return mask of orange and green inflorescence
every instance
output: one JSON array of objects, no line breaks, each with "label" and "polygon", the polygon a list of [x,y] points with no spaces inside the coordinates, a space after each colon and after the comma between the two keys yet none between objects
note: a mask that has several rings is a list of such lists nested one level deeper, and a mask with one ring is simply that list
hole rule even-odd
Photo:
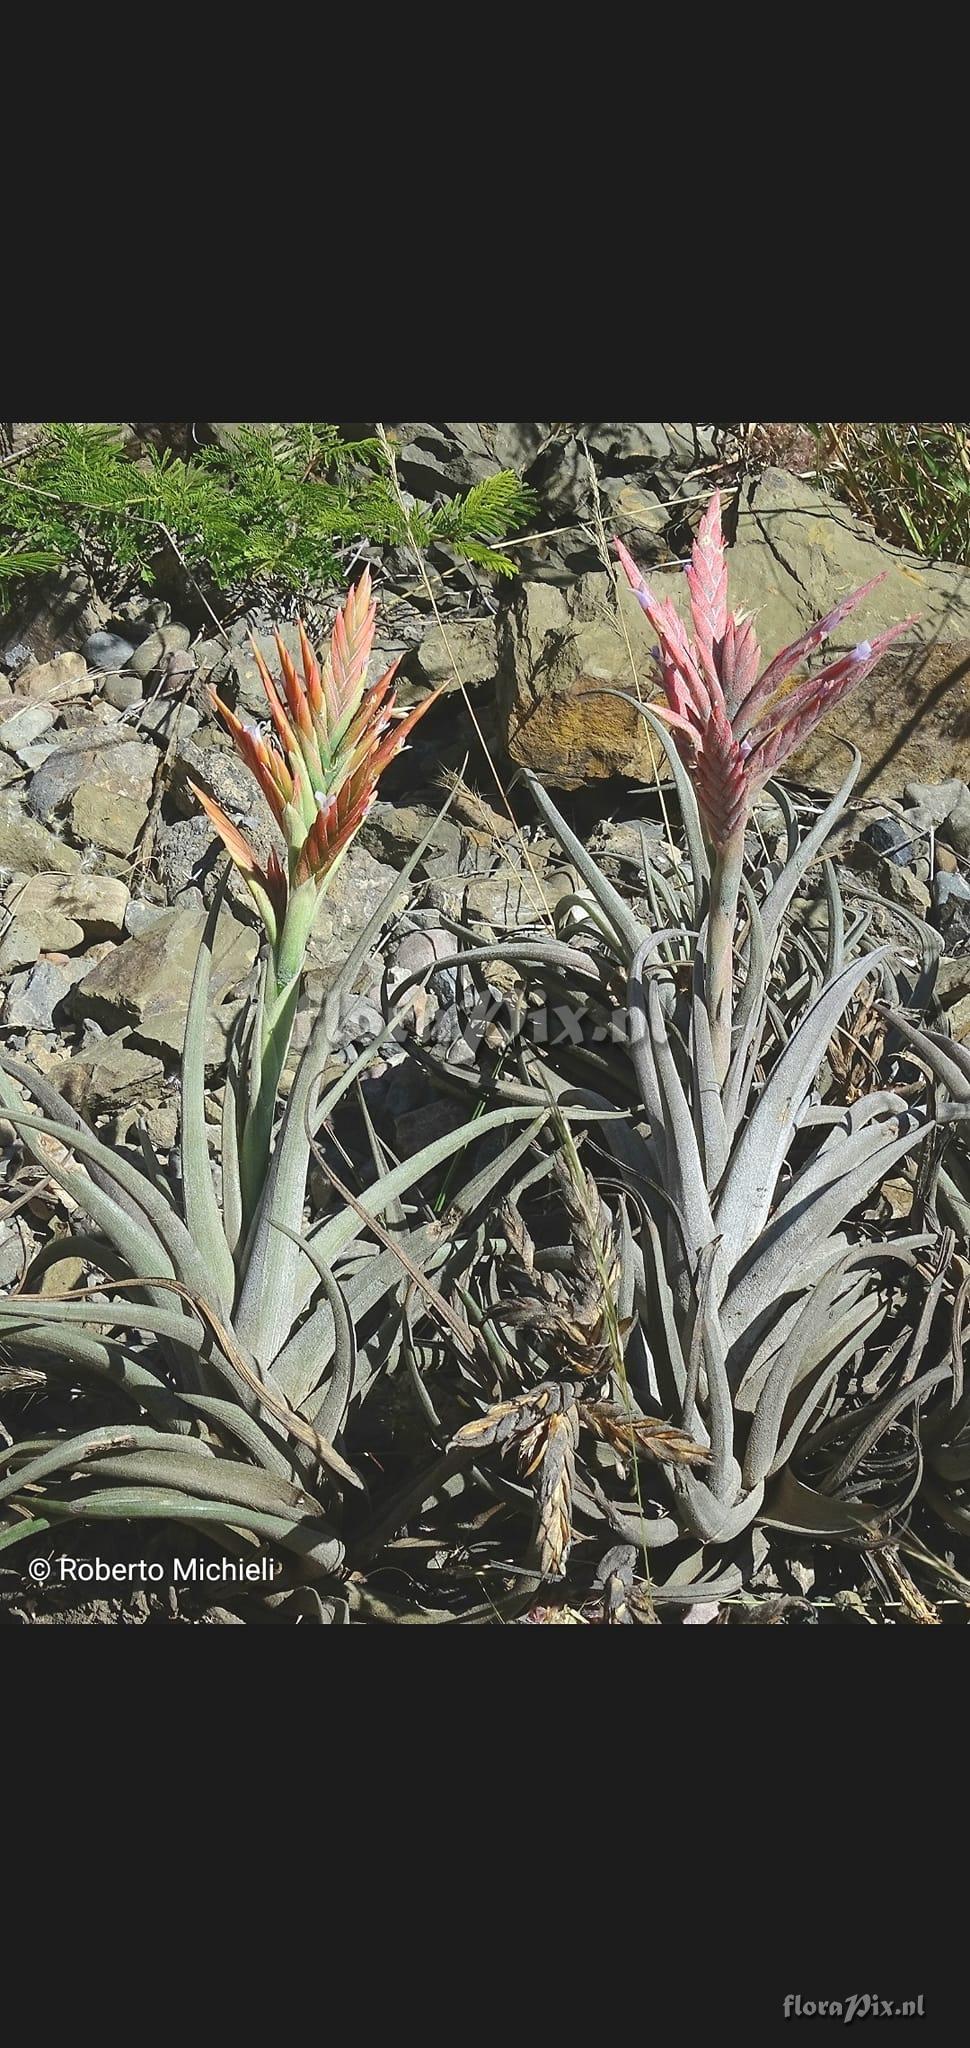
[{"label": "orange and green inflorescence", "polygon": [[367,676],[377,613],[367,569],[336,618],[327,662],[321,668],[300,622],[301,675],[278,633],[276,637],[281,675],[275,682],[255,642],[254,652],[272,723],[268,738],[253,724],[240,720],[213,691],[211,699],[263,793],[285,842],[285,863],[274,849],[262,865],[242,834],[212,797],[192,784],[197,797],[250,890],[268,933],[280,988],[299,971],[321,893],[375,801],[380,777],[438,693],[434,693],[406,715],[396,711],[393,686],[397,660],[369,687]]}]

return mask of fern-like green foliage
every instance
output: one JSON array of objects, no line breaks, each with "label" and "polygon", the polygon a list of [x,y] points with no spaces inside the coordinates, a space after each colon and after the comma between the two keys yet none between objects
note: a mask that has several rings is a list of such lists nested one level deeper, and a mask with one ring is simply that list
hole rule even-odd
[{"label": "fern-like green foliage", "polygon": [[202,448],[190,461],[154,450],[133,461],[117,428],[83,423],[51,423],[43,444],[19,465],[0,473],[0,577],[18,577],[60,565],[83,570],[100,593],[115,600],[139,583],[151,585],[167,552],[173,554],[230,609],[265,591],[301,595],[344,574],[340,554],[363,540],[383,544],[447,545],[457,555],[496,574],[512,574],[514,564],[492,544],[523,528],[534,510],[534,495],[510,472],[502,472],[433,511],[403,510],[378,440],[343,441],[334,425],[313,422],[265,432],[241,428],[229,447]]}]

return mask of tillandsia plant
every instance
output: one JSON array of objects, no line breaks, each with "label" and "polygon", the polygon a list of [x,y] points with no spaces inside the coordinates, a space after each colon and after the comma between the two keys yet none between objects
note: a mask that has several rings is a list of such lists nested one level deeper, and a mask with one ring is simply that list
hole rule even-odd
[{"label": "tillandsia plant", "polygon": [[810,734],[823,715],[867,676],[913,620],[901,622],[871,641],[866,640],[791,688],[796,670],[884,578],[877,576],[853,592],[764,667],[751,617],[728,611],[728,579],[719,494],[715,494],[700,524],[687,571],[694,639],[687,634],[671,598],[658,603],[622,541],[614,542],[625,573],[659,640],[654,654],[668,704],[652,709],[671,729],[695,787],[702,826],[712,860],[706,991],[717,1080],[723,1085],[731,1058],[733,954],[747,826],[754,800],[769,779]]},{"label": "tillandsia plant", "polygon": [[[181,1120],[176,1159],[166,1168],[143,1133],[140,1158],[105,1143],[49,1082],[19,1061],[0,1057],[0,1106],[26,1152],[78,1208],[72,1231],[43,1247],[0,1309],[0,1386],[52,1381],[78,1392],[93,1389],[111,1421],[19,1440],[0,1452],[0,1551],[75,1522],[157,1522],[212,1535],[248,1560],[261,1545],[282,1561],[278,1599],[317,1622],[392,1617],[348,1571],[346,1525],[350,1498],[360,1502],[354,1552],[380,1550],[386,1503],[367,1514],[365,1481],[342,1446],[364,1401],[418,1318],[399,1302],[403,1290],[440,1310],[452,1339],[474,1359],[476,1338],[447,1307],[433,1277],[445,1271],[449,1290],[463,1285],[476,1258],[490,1210],[517,1180],[547,1121],[547,1108],[476,1102],[477,1114],[395,1166],[371,1132],[374,1178],[356,1194],[329,1173],[335,1197],[316,1212],[307,1187],[311,1158],[326,1163],[317,1141],[385,1041],[366,1048],[324,1092],[320,1077],[337,1042],[341,1005],[436,829],[437,819],[378,908],[329,992],[289,1089],[252,1222],[245,1225],[239,1158],[251,1101],[245,1078],[245,1012],[230,1046],[215,1176],[205,1115],[205,1054],[211,968],[220,909],[218,897],[207,922],[190,998],[181,1073]],[[64,1260],[92,1275],[89,1284],[59,1294],[51,1283]],[[444,1171],[449,1196],[441,1214],[428,1214],[427,1190]],[[452,1618],[416,1607],[394,1619]]]},{"label": "tillandsia plant", "polygon": [[272,737],[265,739],[257,726],[240,720],[213,690],[211,700],[262,791],[285,843],[285,865],[274,848],[264,866],[217,802],[193,783],[192,788],[249,889],[268,935],[257,1037],[258,1083],[243,1142],[242,1169],[244,1208],[250,1212],[264,1178],[278,1087],[289,1047],[306,951],[318,908],[339,865],[375,801],[380,777],[440,693],[435,691],[407,714],[397,712],[393,687],[399,659],[369,686],[367,682],[377,610],[367,569],[335,619],[328,660],[321,669],[300,621],[301,676],[279,634],[276,639],[282,679],[275,682],[255,641],[253,649],[272,722]]},{"label": "tillandsia plant", "polygon": [[[261,865],[221,811],[198,792],[260,908],[267,934],[261,987],[230,1039],[216,1173],[206,1117],[206,1043],[212,958],[221,911],[221,891],[208,918],[191,992],[182,1058],[179,1145],[166,1166],[143,1132],[140,1156],[107,1145],[48,1081],[14,1059],[0,1058],[0,1106],[24,1149],[77,1208],[74,1231],[42,1248],[0,1311],[0,1381],[25,1371],[98,1388],[119,1414],[84,1431],[20,1440],[0,1454],[0,1549],[68,1522],[118,1518],[216,1530],[235,1549],[268,1542],[304,1580],[310,1617],[333,1620],[366,1608],[366,1595],[346,1581],[344,1526],[347,1490],[360,1495],[364,1482],[339,1445],[386,1363],[403,1283],[448,1311],[430,1277],[445,1264],[455,1285],[476,1253],[483,1214],[500,1197],[547,1122],[547,1110],[476,1102],[477,1115],[394,1166],[371,1134],[375,1177],[356,1194],[331,1176],[335,1196],[315,1215],[307,1186],[318,1137],[385,1042],[367,1048],[324,1093],[321,1078],[338,1039],[341,1006],[437,827],[437,820],[396,879],[333,983],[311,1032],[274,1132],[275,1101],[308,937],[319,898],[372,803],[379,775],[426,707],[393,722],[392,671],[365,687],[375,613],[366,575],[337,619],[329,663],[322,674],[304,638],[302,680],[282,647],[283,695],[263,672],[278,748],[221,709],[283,832],[287,856]],[[427,1179],[461,1161],[444,1214],[427,1217]],[[82,1263],[90,1284],[58,1295],[50,1282],[64,1259]],[[382,1237],[381,1213],[394,1220],[395,1239]]]},{"label": "tillandsia plant", "polygon": [[[934,1117],[909,1101],[881,1039],[867,1056],[869,1085],[845,1090],[827,1050],[857,998],[869,1015],[879,994],[896,1007],[921,1000],[932,980],[939,940],[912,918],[898,944],[862,949],[875,911],[862,894],[852,915],[830,862],[823,862],[822,922],[808,923],[803,888],[860,773],[858,751],[843,785],[804,834],[783,783],[769,785],[784,820],[788,853],[771,869],[747,864],[744,832],[755,793],[833,701],[867,672],[901,628],[857,648],[776,700],[797,659],[819,645],[864,593],[857,592],[763,670],[750,622],[727,614],[723,546],[716,500],[704,522],[691,569],[694,647],[669,607],[645,598],[662,641],[669,717],[641,712],[665,750],[679,798],[691,870],[687,905],[644,838],[642,885],[653,911],[647,927],[578,839],[534,776],[524,778],[585,889],[556,905],[557,939],[509,938],[455,954],[468,971],[502,954],[524,980],[522,1013],[510,1025],[494,1093],[510,1103],[586,1111],[602,1120],[586,1139],[620,1256],[613,1327],[624,1339],[608,1397],[638,1437],[643,1417],[662,1417],[694,1451],[644,1480],[635,1501],[580,1461],[583,1402],[566,1398],[542,1510],[561,1525],[568,1480],[581,1523],[596,1509],[644,1554],[693,1542],[666,1580],[666,1598],[708,1584],[707,1546],[737,1545],[757,1523],[828,1540],[877,1541],[906,1499],[918,1453],[908,1433],[893,1466],[885,1442],[949,1366],[916,1376],[926,1333],[915,1305],[940,1232],[917,1187],[905,1229],[888,1219],[879,1191],[934,1131]],[[491,1410],[461,1440],[498,1445],[522,1423],[524,1448],[533,1455],[539,1417],[517,1399]],[[534,1007],[544,1019],[572,1018],[573,1029],[528,1031]],[[459,1095],[468,1077],[437,1067]]]}]

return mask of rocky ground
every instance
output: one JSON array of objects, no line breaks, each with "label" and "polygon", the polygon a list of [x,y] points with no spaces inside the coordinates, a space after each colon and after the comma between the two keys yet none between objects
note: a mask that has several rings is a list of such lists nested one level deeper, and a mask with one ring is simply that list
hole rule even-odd
[{"label": "rocky ground", "polygon": [[[474,925],[534,923],[536,882],[549,903],[576,885],[513,781],[521,764],[561,791],[608,871],[622,879],[637,845],[635,820],[659,835],[663,808],[645,728],[633,709],[596,688],[628,688],[648,671],[649,628],[627,592],[617,607],[602,540],[619,531],[660,591],[679,601],[691,506],[725,475],[720,431],[672,422],[604,425],[400,423],[401,483],[419,499],[467,488],[492,468],[516,466],[539,491],[538,539],[512,544],[522,573],[496,590],[476,572],[450,569],[433,578],[442,626],[407,560],[380,561],[378,657],[399,654],[413,694],[450,677],[455,688],[426,722],[339,872],[311,946],[306,1016],[469,757],[462,783],[419,871],[420,888],[390,934],[385,960],[403,974],[453,949],[440,917]],[[257,613],[220,630],[195,607],[142,596],[116,615],[69,579],[35,588],[29,607],[0,623],[0,1046],[51,1076],[73,1105],[120,1144],[141,1124],[164,1159],[176,1136],[178,1059],[199,935],[224,860],[188,783],[209,789],[255,845],[270,844],[270,819],[209,704],[211,686],[256,719],[266,711],[248,635],[272,658],[271,618]],[[731,565],[733,601],[756,613],[763,646],[780,647],[844,593],[885,568],[886,580],[841,632],[846,646],[913,612],[913,629],[795,762],[792,778],[805,793],[839,786],[846,758],[839,737],[861,747],[865,772],[834,849],[842,871],[936,928],[945,947],[937,992],[955,1036],[970,1039],[970,571],[886,549],[846,509],[788,471],[773,468],[741,481]],[[0,1289],[13,1288],[43,1237],[70,1228],[70,1201],[24,1162],[5,1125],[9,1183],[0,1225]],[[234,877],[218,931],[209,1053],[212,1115],[216,1117],[227,1030],[242,1001],[260,943],[250,899]],[[371,1078],[392,1144],[403,1154],[426,1142],[433,1100],[422,1072],[393,1052]],[[375,961],[348,1006],[344,1057],[379,1031],[381,962]],[[429,998],[446,1039],[454,992],[446,973],[431,980]],[[484,735],[523,831],[516,834],[478,735]],[[760,815],[769,848],[781,816],[767,804]],[[337,595],[322,593],[314,626],[326,626]]]}]

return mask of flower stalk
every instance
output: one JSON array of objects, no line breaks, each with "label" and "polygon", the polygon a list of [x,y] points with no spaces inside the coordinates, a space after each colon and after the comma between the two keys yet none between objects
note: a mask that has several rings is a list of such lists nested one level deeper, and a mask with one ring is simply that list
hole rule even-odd
[{"label": "flower stalk", "polygon": [[891,644],[914,622],[911,617],[796,682],[798,668],[884,578],[884,571],[849,595],[760,670],[761,653],[750,616],[728,612],[728,579],[719,494],[715,493],[699,527],[687,570],[693,637],[689,636],[670,597],[658,602],[622,542],[614,541],[622,567],[659,640],[653,651],[667,705],[650,707],[668,725],[693,782],[712,868],[706,955],[706,992],[717,1080],[723,1086],[732,1059],[733,956],[747,823],[757,795],[828,711],[871,672]]},{"label": "flower stalk", "polygon": [[299,621],[301,674],[279,634],[275,634],[280,673],[275,680],[254,640],[253,650],[269,712],[269,733],[239,718],[212,690],[210,699],[263,793],[285,845],[285,861],[274,848],[263,864],[215,799],[193,784],[193,791],[247,885],[266,930],[268,941],[256,1053],[258,1081],[244,1139],[243,1172],[250,1186],[257,1184],[268,1157],[278,1088],[290,1043],[307,949],[318,909],[342,860],[373,806],[382,772],[402,750],[413,728],[441,693],[435,691],[406,715],[396,709],[393,685],[398,666],[395,660],[373,684],[366,682],[377,616],[367,569],[337,615],[326,662],[321,666]]}]

